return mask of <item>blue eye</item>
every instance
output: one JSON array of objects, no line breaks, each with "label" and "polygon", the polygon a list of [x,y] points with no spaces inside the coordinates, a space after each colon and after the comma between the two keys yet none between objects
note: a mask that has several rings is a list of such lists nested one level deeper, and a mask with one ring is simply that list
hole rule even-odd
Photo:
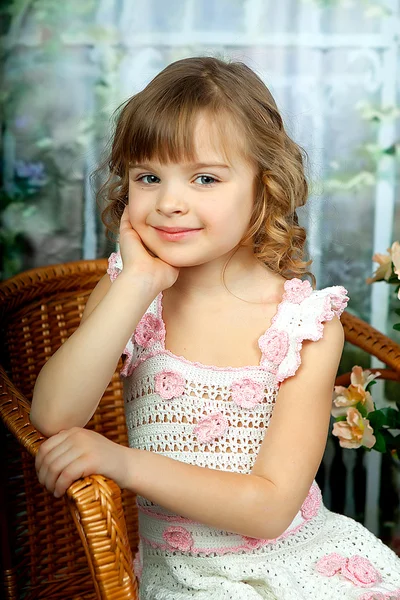
[{"label": "blue eye", "polygon": [[[144,176],[140,176],[137,180],[147,185],[157,183],[161,180],[159,178],[153,175],[142,175]],[[150,181],[145,181],[146,179],[147,177],[149,180]]]},{"label": "blue eye", "polygon": [[197,177],[195,181],[198,179],[202,180],[201,183],[203,186],[207,186],[212,185],[218,181],[214,178],[214,177],[206,175],[201,175]]}]

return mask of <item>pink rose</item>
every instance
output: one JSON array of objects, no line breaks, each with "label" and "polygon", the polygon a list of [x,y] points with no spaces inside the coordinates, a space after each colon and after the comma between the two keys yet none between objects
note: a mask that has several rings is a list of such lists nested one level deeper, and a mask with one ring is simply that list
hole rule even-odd
[{"label": "pink rose", "polygon": [[197,438],[200,443],[207,443],[220,436],[225,432],[228,427],[228,421],[224,415],[219,412],[208,416],[202,417],[194,428],[194,434],[196,434]]},{"label": "pink rose", "polygon": [[362,587],[366,587],[381,581],[381,576],[369,560],[359,555],[356,555],[348,558],[346,565],[343,566],[341,572],[343,576],[351,580],[356,585]]},{"label": "pink rose", "polygon": [[163,341],[165,338],[165,327],[161,319],[150,313],[146,313],[142,318],[138,324],[134,336],[136,342],[143,347],[147,348],[154,344],[157,341]]},{"label": "pink rose", "polygon": [[308,520],[317,515],[319,509],[321,504],[321,493],[318,487],[313,484],[310,489],[306,498],[303,503],[301,507],[301,513],[304,519]]},{"label": "pink rose", "polygon": [[193,538],[191,534],[188,530],[183,527],[179,526],[170,526],[165,529],[163,533],[163,537],[170,549],[171,550],[189,551],[193,546],[194,542]]},{"label": "pink rose", "polygon": [[347,558],[336,553],[332,553],[321,558],[315,566],[316,570],[323,575],[330,577],[338,573],[350,580],[356,585],[360,587],[367,587],[380,582],[382,579],[380,574],[375,568],[369,560],[361,556],[357,555]]},{"label": "pink rose", "polygon": [[258,549],[266,544],[268,540],[249,537],[250,536],[242,536],[244,543],[248,549]]},{"label": "pink rose", "polygon": [[162,398],[166,399],[170,399],[174,397],[180,396],[184,392],[185,388],[185,380],[179,373],[172,371],[165,370],[155,375],[155,390]]},{"label": "pink rose", "polygon": [[289,348],[289,337],[286,331],[270,328],[260,338],[258,344],[265,358],[275,365],[279,365],[286,356]]},{"label": "pink rose", "polygon": [[332,577],[337,573],[341,571],[342,567],[346,564],[347,559],[337,553],[332,553],[322,557],[316,564],[315,568],[319,573],[328,577]]},{"label": "pink rose", "polygon": [[263,400],[264,394],[264,387],[263,385],[248,378],[246,378],[239,381],[233,382],[231,386],[231,396],[233,401],[239,406],[243,408],[252,408]]},{"label": "pink rose", "polygon": [[285,292],[283,295],[283,299],[289,302],[298,304],[302,302],[305,298],[309,297],[312,293],[312,287],[309,281],[303,281],[297,278],[293,278],[293,279],[286,281],[284,285]]}]

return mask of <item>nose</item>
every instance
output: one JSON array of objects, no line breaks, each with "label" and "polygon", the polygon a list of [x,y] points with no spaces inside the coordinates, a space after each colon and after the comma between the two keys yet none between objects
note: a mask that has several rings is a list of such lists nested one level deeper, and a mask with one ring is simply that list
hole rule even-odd
[{"label": "nose", "polygon": [[186,201],[184,191],[178,186],[169,185],[164,187],[162,185],[157,195],[156,210],[157,213],[166,215],[179,214],[184,214],[188,211],[188,206]]}]

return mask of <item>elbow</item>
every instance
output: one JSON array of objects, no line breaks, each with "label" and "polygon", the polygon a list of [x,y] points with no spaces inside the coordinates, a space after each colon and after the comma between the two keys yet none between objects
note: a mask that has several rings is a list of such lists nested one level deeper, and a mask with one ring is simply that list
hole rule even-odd
[{"label": "elbow", "polygon": [[[258,477],[255,494],[253,497],[253,502],[248,505],[250,508],[250,521],[253,525],[250,537],[273,540],[283,535],[292,522],[295,517],[287,509],[287,503],[283,502],[278,490],[274,483],[264,478]],[[255,515],[258,517],[254,520]]]},{"label": "elbow", "polygon": [[70,418],[69,420],[65,416],[61,421],[59,416],[47,413],[46,415],[42,414],[34,409],[34,406],[30,412],[29,417],[31,424],[42,434],[46,437],[51,437],[57,434],[61,431],[70,429],[74,427],[85,427],[86,423],[81,422],[76,419]]},{"label": "elbow", "polygon": [[[54,435],[60,431],[62,427],[58,428],[57,424],[52,415],[48,403],[39,401],[39,399],[36,390],[37,381],[33,393],[29,418],[32,425],[42,434],[47,437]],[[43,399],[41,393],[40,395],[41,399]]]},{"label": "elbow", "polygon": [[53,422],[48,417],[44,418],[37,414],[34,408],[31,409],[29,416],[30,421],[33,426],[42,434],[46,437],[50,437],[60,432],[64,428]]}]

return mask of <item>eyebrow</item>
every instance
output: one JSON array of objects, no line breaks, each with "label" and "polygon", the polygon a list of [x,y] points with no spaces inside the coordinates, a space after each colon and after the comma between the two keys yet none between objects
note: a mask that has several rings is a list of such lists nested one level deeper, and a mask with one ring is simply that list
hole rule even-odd
[{"label": "eyebrow", "polygon": [[[214,167],[219,168],[226,169],[230,170],[231,167],[223,163],[190,163],[187,168],[189,169],[216,168]],[[150,170],[152,166],[149,164],[140,164],[132,163],[130,166],[131,170],[136,168]]]}]

